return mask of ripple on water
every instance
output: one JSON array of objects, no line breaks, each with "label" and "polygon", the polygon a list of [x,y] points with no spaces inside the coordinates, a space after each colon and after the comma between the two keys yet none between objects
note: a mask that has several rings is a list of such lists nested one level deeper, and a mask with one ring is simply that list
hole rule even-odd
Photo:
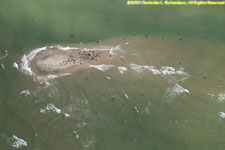
[{"label": "ripple on water", "polygon": [[94,145],[94,144],[96,141],[96,139],[94,135],[90,135],[92,136],[88,136],[84,141],[83,143],[82,141],[82,146],[84,150],[93,149]]}]

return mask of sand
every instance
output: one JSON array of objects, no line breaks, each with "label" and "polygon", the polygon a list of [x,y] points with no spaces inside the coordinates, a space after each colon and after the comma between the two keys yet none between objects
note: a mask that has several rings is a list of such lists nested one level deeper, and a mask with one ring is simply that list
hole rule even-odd
[{"label": "sand", "polygon": [[35,75],[40,76],[52,74],[56,75],[68,73],[72,73],[79,70],[86,68],[90,65],[109,64],[111,63],[113,59],[113,55],[110,54],[110,51],[104,50],[69,50],[63,51],[56,48],[48,48],[44,51],[42,51],[38,53],[30,63],[30,66],[35,74]]},{"label": "sand", "polygon": [[113,52],[115,50],[119,47],[100,44],[86,44],[84,45],[79,45],[75,47],[64,47],[59,45],[40,47],[42,48],[36,48],[32,50],[27,54],[25,54],[21,60],[22,61],[21,65],[20,70],[26,74],[32,76],[35,81],[45,81],[53,79],[67,75],[71,75],[72,73],[80,71],[92,67],[90,66],[107,65],[112,65],[115,56]]}]

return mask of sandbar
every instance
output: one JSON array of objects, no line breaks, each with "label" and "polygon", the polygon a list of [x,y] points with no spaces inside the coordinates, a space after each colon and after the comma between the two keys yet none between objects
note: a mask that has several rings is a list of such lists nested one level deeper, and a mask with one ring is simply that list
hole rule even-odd
[{"label": "sandbar", "polygon": [[55,78],[60,76],[69,75],[73,73],[87,68],[91,65],[111,65],[114,58],[114,54],[111,52],[115,49],[114,47],[106,46],[90,46],[86,47],[82,46],[74,47],[65,47],[57,45],[54,46],[48,46],[32,50],[31,52],[23,57],[22,66],[24,72],[30,75],[35,79],[40,80],[47,80]]}]

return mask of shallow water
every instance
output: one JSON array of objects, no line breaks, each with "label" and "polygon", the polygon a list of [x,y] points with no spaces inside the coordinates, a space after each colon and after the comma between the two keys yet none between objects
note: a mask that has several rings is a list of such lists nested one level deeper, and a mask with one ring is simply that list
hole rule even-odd
[{"label": "shallow water", "polygon": [[[27,145],[20,141],[21,149],[48,150],[74,149],[81,150],[114,150],[121,149],[134,150],[141,149],[145,150],[182,149],[224,149],[225,128],[224,119],[218,116],[220,112],[225,112],[223,94],[225,90],[224,77],[225,73],[224,66],[225,49],[224,40],[224,7],[187,7],[183,8],[159,7],[152,8],[146,7],[127,7],[123,1],[99,1],[95,2],[91,1],[31,1],[25,0],[17,1],[12,0],[3,2],[0,7],[0,57],[6,55],[4,51],[8,49],[8,56],[0,60],[0,64],[4,65],[4,69],[0,68],[0,149],[9,150],[14,149],[13,140],[23,139]],[[51,81],[49,85],[35,83],[32,78],[10,66],[15,62],[19,64],[21,57],[31,49],[45,45],[59,44],[72,46],[82,42],[95,41],[104,38],[104,44],[111,45],[120,45],[120,50],[116,51],[116,58],[112,67],[105,71],[90,68],[66,77]],[[126,66],[127,70],[122,73],[117,68]],[[146,39],[144,34],[149,34]],[[137,66],[132,68],[132,64]]]}]

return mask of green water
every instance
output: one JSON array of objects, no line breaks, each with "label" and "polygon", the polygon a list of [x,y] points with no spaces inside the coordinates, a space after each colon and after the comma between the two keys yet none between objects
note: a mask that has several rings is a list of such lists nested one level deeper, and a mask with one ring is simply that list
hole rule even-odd
[{"label": "green water", "polygon": [[[225,93],[225,73],[224,69],[225,47],[225,10],[223,6],[127,6],[125,0],[66,0],[62,1],[58,0],[0,0],[0,56],[4,55],[4,51],[8,50],[8,57],[0,60],[0,64],[4,65],[6,69],[0,69],[0,149],[9,150],[14,149],[7,140],[14,135],[25,140],[29,146],[19,149],[38,150],[132,150],[207,150],[217,149],[221,150],[225,148],[224,140],[225,136],[225,120],[218,117],[218,112],[225,112],[225,103],[217,101],[218,93]],[[90,69],[59,80],[53,81],[51,86],[47,88],[36,83],[29,77],[11,67],[14,61],[19,62],[21,56],[31,48],[53,44],[59,44],[70,45],[82,42],[91,42],[101,39],[105,40],[120,36],[134,36],[134,35],[149,36],[148,42],[135,44],[123,51],[116,52],[117,56],[115,66],[124,66],[128,68],[127,72],[121,75],[115,67],[105,72]],[[175,68],[184,67],[184,71],[190,75],[189,79],[178,83],[188,89],[191,94],[183,94],[168,100],[166,90],[173,85],[168,79],[154,74],[148,71],[137,73],[129,68],[130,63],[159,66],[167,65]],[[70,115],[67,119],[61,114],[52,112],[41,114],[40,110],[50,103]],[[21,90],[29,89],[32,94],[28,96],[20,95]],[[130,97],[128,101],[124,96],[124,92]],[[215,97],[210,97],[207,93],[213,93]],[[77,131],[79,138],[72,132]],[[125,59],[118,57],[121,55],[126,57]],[[184,41],[178,41],[181,37]],[[158,38],[155,42],[154,36]],[[111,79],[107,80],[108,75]],[[138,57],[133,54],[137,53]],[[138,109],[139,113],[134,109]]]}]

